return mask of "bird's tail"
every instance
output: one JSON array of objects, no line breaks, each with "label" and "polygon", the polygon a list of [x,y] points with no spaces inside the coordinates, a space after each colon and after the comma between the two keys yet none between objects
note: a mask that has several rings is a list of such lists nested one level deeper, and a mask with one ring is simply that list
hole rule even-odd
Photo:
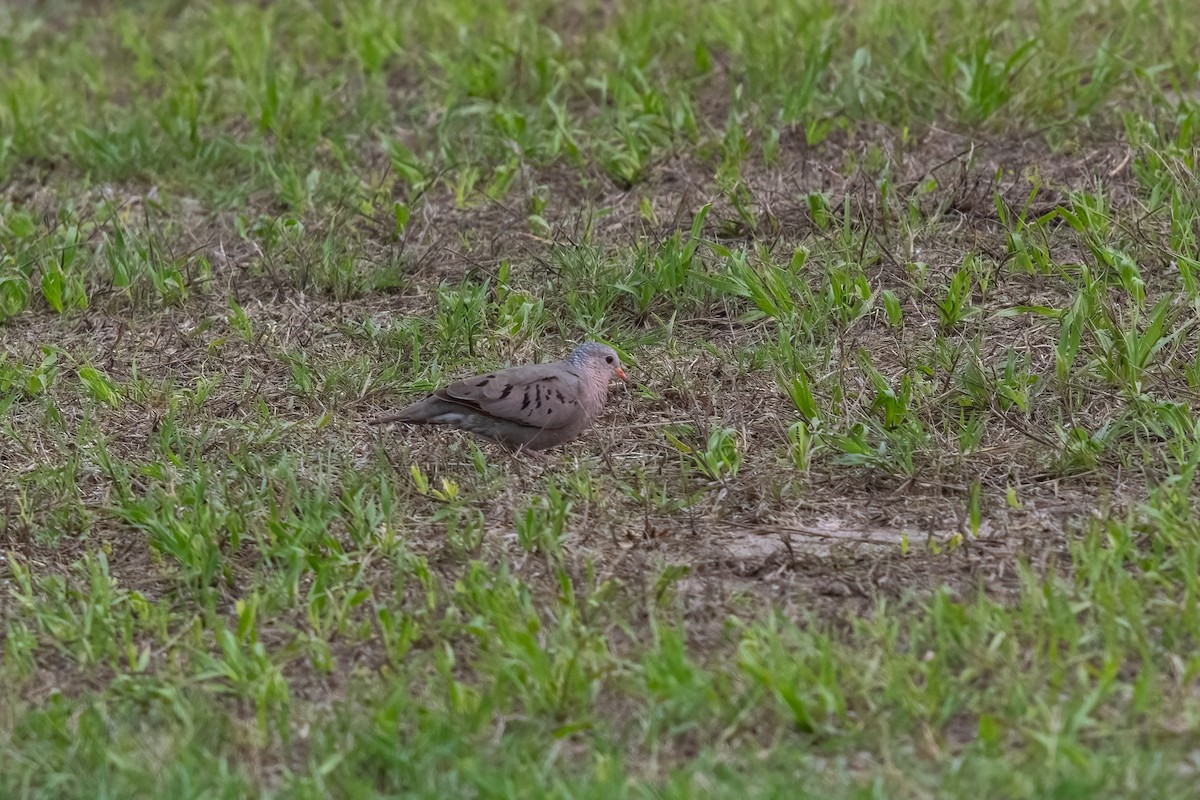
[{"label": "bird's tail", "polygon": [[449,406],[436,395],[433,395],[413,403],[401,409],[396,413],[380,417],[370,421],[369,424],[380,425],[395,422],[426,423],[437,423],[447,421],[439,418],[450,410],[457,410],[457,406]]},{"label": "bird's tail", "polygon": [[381,425],[390,423],[410,420],[409,416],[403,412],[395,414],[379,417],[368,421],[368,425]]}]

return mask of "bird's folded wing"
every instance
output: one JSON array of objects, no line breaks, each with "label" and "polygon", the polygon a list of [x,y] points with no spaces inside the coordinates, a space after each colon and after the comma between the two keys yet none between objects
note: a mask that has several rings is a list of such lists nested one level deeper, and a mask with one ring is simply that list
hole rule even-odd
[{"label": "bird's folded wing", "polygon": [[577,377],[561,364],[544,364],[515,367],[455,382],[436,393],[443,398],[469,406],[489,416],[535,427],[553,429],[567,426],[585,412],[579,403]]}]

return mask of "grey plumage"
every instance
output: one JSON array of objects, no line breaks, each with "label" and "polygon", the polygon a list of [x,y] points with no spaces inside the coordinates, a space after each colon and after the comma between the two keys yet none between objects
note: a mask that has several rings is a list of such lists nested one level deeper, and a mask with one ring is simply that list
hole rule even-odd
[{"label": "grey plumage", "polygon": [[617,353],[605,344],[589,342],[579,346],[562,361],[547,364],[517,366],[457,381],[406,407],[396,414],[373,420],[372,424],[395,422],[445,424],[491,438],[512,449],[545,450],[572,440],[581,435],[602,412],[606,401],[608,385],[614,375],[626,381]]}]

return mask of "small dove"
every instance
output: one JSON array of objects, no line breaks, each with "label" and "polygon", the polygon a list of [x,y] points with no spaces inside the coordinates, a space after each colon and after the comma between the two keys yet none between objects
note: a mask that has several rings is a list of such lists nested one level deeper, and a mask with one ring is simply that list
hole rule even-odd
[{"label": "small dove", "polygon": [[457,381],[406,407],[398,413],[373,420],[370,424],[382,424],[399,421],[421,424],[445,424],[493,439],[510,449],[540,451],[566,443],[580,436],[602,412],[606,402],[609,382],[614,374],[624,382],[629,382],[617,354],[611,347],[595,342],[578,345],[563,361],[545,364],[517,366]]}]

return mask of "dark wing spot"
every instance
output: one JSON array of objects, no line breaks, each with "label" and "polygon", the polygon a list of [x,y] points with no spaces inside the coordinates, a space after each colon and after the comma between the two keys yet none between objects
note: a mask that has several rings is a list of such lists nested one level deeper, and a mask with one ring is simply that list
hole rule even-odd
[{"label": "dark wing spot", "polygon": [[475,384],[476,387],[482,387],[486,386],[490,382],[489,379],[485,379]]},{"label": "dark wing spot", "polygon": [[535,407],[540,408],[542,404],[541,397],[540,384],[535,386],[536,396],[536,403]]},{"label": "dark wing spot", "polygon": [[527,409],[530,404],[531,399],[526,389],[521,407],[521,411]]},{"label": "dark wing spot", "polygon": [[548,407],[546,412],[548,415],[552,413],[553,409],[552,407]]},{"label": "dark wing spot", "polygon": [[502,392],[498,398],[502,400],[508,397],[511,393],[513,389],[513,384],[507,384]]},{"label": "dark wing spot", "polygon": [[565,399],[561,392],[562,391],[555,390],[555,394],[557,398],[560,402],[565,402]]}]

